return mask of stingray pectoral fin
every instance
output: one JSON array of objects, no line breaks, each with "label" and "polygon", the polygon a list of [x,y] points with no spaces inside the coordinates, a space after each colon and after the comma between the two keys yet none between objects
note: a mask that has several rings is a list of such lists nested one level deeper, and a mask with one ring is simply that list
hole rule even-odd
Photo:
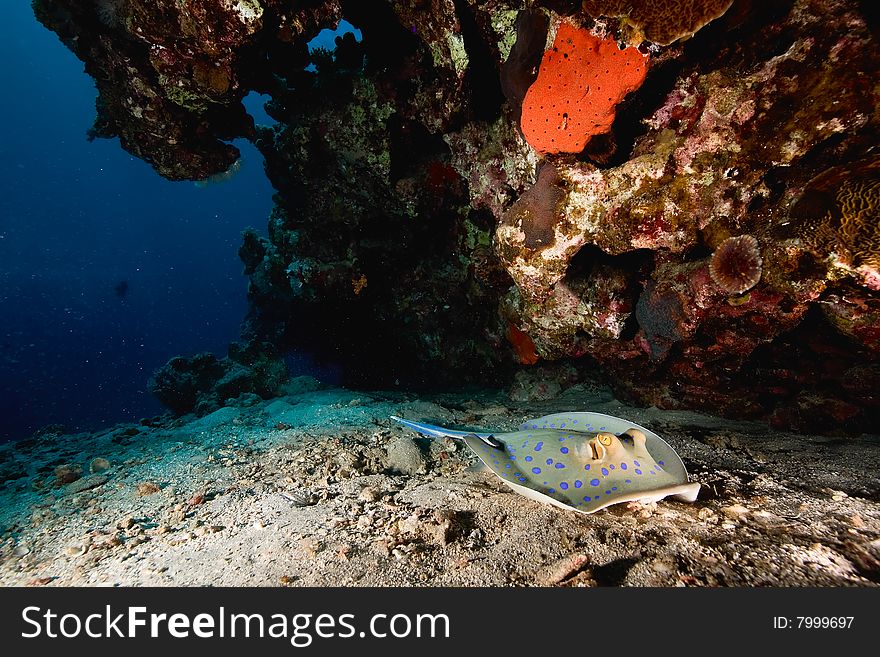
[{"label": "stingray pectoral fin", "polygon": [[646,491],[644,496],[637,498],[640,503],[650,503],[658,501],[667,497],[673,497],[676,499],[687,502],[692,502],[696,501],[701,485],[698,483],[689,483],[666,487],[653,491]]},{"label": "stingray pectoral fin", "polygon": [[698,496],[701,486],[698,482],[691,483],[682,485],[680,491],[672,494],[674,498],[687,502],[695,502]]}]

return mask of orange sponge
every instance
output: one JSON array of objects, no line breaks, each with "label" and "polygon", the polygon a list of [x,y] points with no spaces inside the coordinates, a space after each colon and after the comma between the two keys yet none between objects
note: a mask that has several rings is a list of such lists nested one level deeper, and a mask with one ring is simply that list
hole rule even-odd
[{"label": "orange sponge", "polygon": [[613,123],[616,105],[630,92],[642,86],[647,70],[647,57],[631,46],[621,50],[613,38],[600,39],[584,29],[563,22],[558,29],[552,49],[545,52],[535,81],[527,91],[523,103],[521,126],[525,139],[539,153],[576,153],[582,151],[591,137],[608,131]]}]

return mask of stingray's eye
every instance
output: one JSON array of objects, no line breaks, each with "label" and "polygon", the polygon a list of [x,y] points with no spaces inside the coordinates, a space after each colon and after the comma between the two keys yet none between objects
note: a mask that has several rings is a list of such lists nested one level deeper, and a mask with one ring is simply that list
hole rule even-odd
[{"label": "stingray's eye", "polygon": [[599,434],[598,438],[601,444],[606,447],[611,445],[612,441],[612,437],[608,434]]}]

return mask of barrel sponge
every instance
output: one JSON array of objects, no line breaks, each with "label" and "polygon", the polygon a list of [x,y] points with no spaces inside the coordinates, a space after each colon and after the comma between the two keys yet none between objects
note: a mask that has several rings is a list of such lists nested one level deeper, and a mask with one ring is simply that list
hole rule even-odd
[{"label": "barrel sponge", "polygon": [[635,48],[620,49],[613,38],[600,39],[584,29],[563,21],[558,30],[552,48],[544,53],[537,78],[527,91],[523,102],[521,126],[526,141],[539,153],[577,153],[582,151],[591,137],[609,131],[613,122],[617,104],[630,92],[641,86],[647,72],[647,59]]},{"label": "barrel sponge", "polygon": [[635,28],[643,38],[659,45],[668,45],[684,37],[689,37],[708,23],[724,14],[732,3],[732,0],[583,0],[582,4],[584,11],[594,18],[601,16],[620,17],[624,24],[628,24]]}]

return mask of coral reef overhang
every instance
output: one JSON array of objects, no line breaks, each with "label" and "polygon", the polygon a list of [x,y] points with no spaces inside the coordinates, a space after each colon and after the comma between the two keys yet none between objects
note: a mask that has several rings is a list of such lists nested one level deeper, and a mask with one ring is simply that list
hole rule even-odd
[{"label": "coral reef overhang", "polygon": [[[525,363],[564,361],[601,369],[621,396],[663,408],[698,408],[737,417],[768,417],[776,426],[829,432],[877,427],[880,401],[874,387],[880,368],[880,241],[878,233],[878,50],[876,12],[857,0],[796,0],[768,3],[740,0],[685,41],[640,46],[649,58],[645,84],[619,102],[610,132],[591,139],[583,153],[541,156],[522,138],[521,102],[563,20],[604,38],[622,35],[617,18],[587,15],[579,2],[496,0],[34,0],[35,13],[83,62],[99,89],[93,137],[112,137],[167,178],[202,180],[230,168],[238,155],[229,140],[245,136],[265,154],[267,175],[278,192],[267,239],[248,231],[240,252],[249,281],[250,310],[243,336],[281,351],[303,344],[343,366],[349,384],[422,386],[504,379]],[[709,266],[719,245],[744,234],[755,238],[758,252],[746,292],[732,293],[714,280]],[[362,31],[364,41],[340,40],[336,52],[308,51],[309,40],[344,17]],[[266,94],[274,126],[256,126],[240,101],[250,90]]]}]

